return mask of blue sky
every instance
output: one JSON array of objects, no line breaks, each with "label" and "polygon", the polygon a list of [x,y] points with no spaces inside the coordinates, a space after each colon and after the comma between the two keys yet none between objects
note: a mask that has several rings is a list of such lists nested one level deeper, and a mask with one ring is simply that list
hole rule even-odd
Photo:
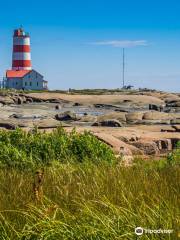
[{"label": "blue sky", "polygon": [[164,1],[163,0],[139,1],[128,0],[124,1],[118,0],[66,0],[52,1],[32,0],[26,3],[21,0],[16,1],[4,1],[0,3],[1,8],[0,21],[0,76],[2,77],[6,69],[11,68],[12,35],[13,29],[23,25],[24,29],[30,33],[31,37],[32,60],[33,68],[43,74],[45,79],[49,81],[49,88],[54,89],[83,88],[114,88],[121,87],[122,83],[122,47],[125,47],[126,59],[126,69],[125,76],[126,84],[130,84],[136,87],[144,87],[153,88],[170,91],[180,91],[180,3],[178,0]]}]

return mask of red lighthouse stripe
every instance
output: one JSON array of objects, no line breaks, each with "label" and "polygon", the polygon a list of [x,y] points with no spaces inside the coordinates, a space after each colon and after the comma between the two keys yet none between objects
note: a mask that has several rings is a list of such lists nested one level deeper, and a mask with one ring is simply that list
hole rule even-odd
[{"label": "red lighthouse stripe", "polygon": [[13,52],[30,52],[30,45],[14,45],[13,48]]},{"label": "red lighthouse stripe", "polygon": [[31,60],[13,60],[13,66],[11,67],[15,68],[18,67],[16,68],[23,67],[31,67]]}]

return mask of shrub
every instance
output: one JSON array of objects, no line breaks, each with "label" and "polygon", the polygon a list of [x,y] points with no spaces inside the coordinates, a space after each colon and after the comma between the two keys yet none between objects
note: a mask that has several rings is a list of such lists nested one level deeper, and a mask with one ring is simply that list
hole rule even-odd
[{"label": "shrub", "polygon": [[100,141],[94,136],[90,132],[85,132],[81,134],[77,133],[74,129],[69,135],[63,128],[59,128],[51,133],[40,132],[36,129],[32,132],[27,133],[20,129],[16,129],[15,131],[0,131],[0,166],[18,167],[19,168],[33,167],[39,165],[50,165],[54,160],[62,163],[69,162],[80,162],[91,161],[95,163],[98,163],[102,161],[111,162],[116,159],[113,152],[108,146]]}]

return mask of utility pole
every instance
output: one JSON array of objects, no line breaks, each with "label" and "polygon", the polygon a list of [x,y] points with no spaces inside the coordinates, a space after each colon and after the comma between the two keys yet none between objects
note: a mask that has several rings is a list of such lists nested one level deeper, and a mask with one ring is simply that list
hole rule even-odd
[{"label": "utility pole", "polygon": [[122,75],[123,85],[123,89],[125,85],[125,50],[123,47],[123,71]]}]

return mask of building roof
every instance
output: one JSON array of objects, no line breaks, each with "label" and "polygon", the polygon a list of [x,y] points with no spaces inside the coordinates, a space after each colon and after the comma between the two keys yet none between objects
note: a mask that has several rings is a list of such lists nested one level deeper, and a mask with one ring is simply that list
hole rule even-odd
[{"label": "building roof", "polygon": [[6,77],[8,78],[12,78],[23,77],[27,74],[33,70],[7,70],[6,73]]}]

